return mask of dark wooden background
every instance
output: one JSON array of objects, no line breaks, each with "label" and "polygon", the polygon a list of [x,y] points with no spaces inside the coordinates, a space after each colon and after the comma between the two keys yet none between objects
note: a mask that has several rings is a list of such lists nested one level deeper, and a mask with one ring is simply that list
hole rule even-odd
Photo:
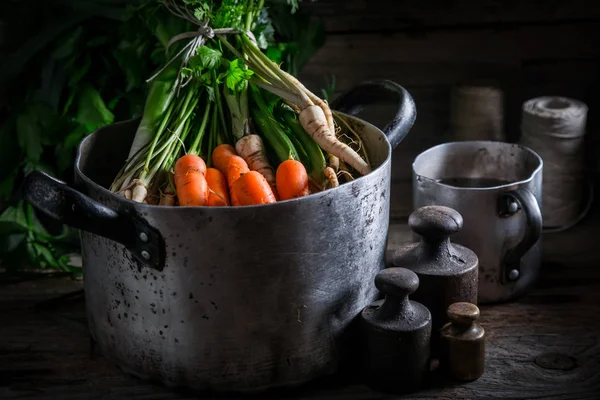
[{"label": "dark wooden background", "polygon": [[[301,5],[325,21],[327,42],[301,73],[301,77],[311,89],[318,90],[326,85],[324,77],[334,74],[336,78],[336,94],[348,89],[362,81],[375,78],[391,79],[407,88],[415,99],[418,115],[413,129],[396,150],[393,158],[392,219],[406,217],[411,211],[411,164],[415,156],[429,147],[453,139],[449,133],[449,109],[451,88],[458,84],[482,83],[496,85],[505,92],[505,128],[508,141],[518,140],[522,102],[544,94],[574,97],[587,103],[590,108],[588,116],[588,165],[594,170],[599,169],[600,140],[596,136],[598,122],[596,116],[600,54],[600,3],[593,0],[526,0],[448,0],[444,1],[424,0],[319,0],[315,2],[304,0]],[[376,123],[383,122],[384,116],[371,113],[364,115]]]}]

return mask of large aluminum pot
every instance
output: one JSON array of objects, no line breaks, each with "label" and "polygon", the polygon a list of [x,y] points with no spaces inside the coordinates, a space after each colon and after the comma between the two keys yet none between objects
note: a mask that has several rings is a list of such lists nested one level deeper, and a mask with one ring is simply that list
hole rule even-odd
[{"label": "large aluminum pot", "polygon": [[221,391],[253,391],[302,383],[338,371],[338,367],[357,350],[350,322],[378,295],[373,283],[376,273],[383,268],[389,217],[391,152],[412,127],[416,114],[414,102],[406,90],[390,81],[372,81],[361,85],[338,98],[332,107],[351,116],[365,105],[392,100],[398,103],[398,113],[383,131],[357,117],[351,117],[376,167],[370,174],[339,187],[307,197],[263,206],[208,208],[150,206],[129,201],[106,190],[124,162],[136,129],[136,121],[115,124],[95,131],[81,142],[75,168],[75,189],[40,172],[30,174],[23,188],[24,198],[41,211],[81,230],[86,306],[90,332],[103,354],[129,373],[169,385]]}]

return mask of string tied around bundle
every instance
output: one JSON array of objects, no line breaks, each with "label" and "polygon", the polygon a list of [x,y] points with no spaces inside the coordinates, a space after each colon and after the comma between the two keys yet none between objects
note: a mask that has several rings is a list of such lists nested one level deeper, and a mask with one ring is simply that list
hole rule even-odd
[{"label": "string tied around bundle", "polygon": [[187,21],[198,27],[196,31],[183,32],[171,38],[165,48],[165,54],[167,54],[171,46],[176,42],[187,39],[192,39],[160,68],[156,73],[145,81],[148,83],[155,79],[173,62],[177,59],[182,56],[182,62],[177,75],[176,85],[179,93],[180,88],[185,87],[192,79],[191,75],[186,81],[181,81],[182,72],[187,66],[190,58],[196,53],[198,48],[204,45],[208,39],[212,39],[216,35],[228,35],[245,33],[253,43],[257,43],[255,36],[252,32],[236,28],[223,28],[213,29],[210,25],[210,20],[198,20],[187,8],[178,6],[173,0],[164,2],[165,7],[174,15]]}]

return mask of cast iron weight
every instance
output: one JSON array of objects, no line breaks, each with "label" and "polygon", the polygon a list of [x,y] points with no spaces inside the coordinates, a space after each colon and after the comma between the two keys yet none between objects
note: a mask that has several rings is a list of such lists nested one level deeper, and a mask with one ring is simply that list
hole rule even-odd
[{"label": "cast iron weight", "polygon": [[447,373],[450,378],[461,381],[472,381],[477,379],[484,373],[485,361],[485,331],[476,321],[481,313],[475,304],[460,302],[451,305],[448,309],[448,316],[451,322],[447,323],[443,328],[441,332],[442,346],[442,356],[440,362],[441,369]]},{"label": "cast iron weight", "polygon": [[384,300],[380,300],[365,308],[361,314],[365,340],[365,360],[367,384],[375,389],[387,392],[406,393],[418,390],[426,380],[429,367],[431,328],[431,314],[425,306],[408,298],[419,286],[418,276],[411,271],[403,268],[386,268],[375,277],[375,285],[385,296]]},{"label": "cast iron weight", "polygon": [[408,223],[412,230],[422,237],[419,243],[411,243],[398,250],[392,260],[393,266],[407,268],[415,272],[419,279],[420,284],[412,299],[425,305],[431,311],[433,332],[432,343],[432,356],[437,357],[438,353],[439,331],[447,321],[446,311],[449,306],[456,302],[464,302],[477,303],[478,274],[478,258],[474,252],[463,246],[451,243],[449,238],[451,234],[458,232],[462,228],[463,220],[461,215],[454,209],[442,206],[424,206],[411,213]]}]

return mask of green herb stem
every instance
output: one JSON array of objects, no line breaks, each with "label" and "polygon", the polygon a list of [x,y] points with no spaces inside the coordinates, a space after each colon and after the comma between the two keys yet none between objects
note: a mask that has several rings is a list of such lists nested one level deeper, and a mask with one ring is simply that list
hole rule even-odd
[{"label": "green herb stem", "polygon": [[207,99],[206,103],[202,121],[200,127],[188,152],[189,153],[198,155],[200,152],[201,142],[204,135],[210,114],[211,106],[211,102]]},{"label": "green herb stem", "polygon": [[[217,82],[217,78],[216,73],[213,69],[213,80],[215,99],[216,104],[217,108],[217,113],[219,116],[219,120],[221,124],[222,134],[224,138],[224,141],[228,141],[228,131],[223,108],[221,98],[221,94]],[[222,135],[217,135],[220,137]]]},{"label": "green herb stem", "polygon": [[279,163],[291,158],[299,161],[299,156],[293,144],[289,138],[281,128],[266,104],[259,89],[253,85],[250,85],[250,93],[257,107],[251,107],[251,111],[254,121],[268,144],[273,150],[279,161]]}]

